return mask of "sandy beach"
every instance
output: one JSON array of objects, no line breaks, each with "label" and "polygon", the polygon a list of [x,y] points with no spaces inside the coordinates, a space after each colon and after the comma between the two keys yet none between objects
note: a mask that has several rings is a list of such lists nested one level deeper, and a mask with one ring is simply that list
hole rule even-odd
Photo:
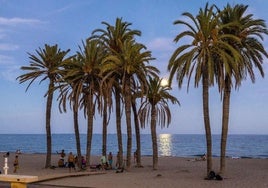
[{"label": "sandy beach", "polygon": [[[17,175],[32,175],[40,177],[56,177],[60,175],[66,175],[66,177],[52,180],[44,181],[28,185],[28,187],[43,187],[92,187],[103,188],[107,187],[112,188],[133,188],[137,187],[142,188],[160,187],[169,188],[177,187],[188,188],[211,188],[219,187],[238,188],[238,187],[245,188],[263,188],[268,187],[268,159],[234,159],[228,158],[226,162],[227,168],[223,181],[211,180],[204,180],[206,173],[206,161],[195,161],[191,158],[171,157],[160,157],[159,160],[158,170],[152,170],[152,157],[142,157],[142,162],[143,168],[135,168],[134,165],[129,170],[122,173],[116,173],[116,170],[96,170],[97,174],[88,170],[82,172],[83,176],[69,177],[67,176],[70,175],[68,168],[44,169],[46,155],[42,154],[19,154],[19,167]],[[8,173],[13,175],[13,163],[15,154],[11,153],[8,160],[9,168]],[[213,162],[214,169],[216,173],[219,168],[219,159],[214,157]],[[59,155],[52,155],[52,165],[57,166]],[[99,161],[99,156],[93,156],[90,163],[97,164]],[[0,163],[2,172],[3,174],[4,157],[1,157]],[[0,182],[0,187],[5,187],[6,183]],[[70,174],[82,174],[77,171]]]}]

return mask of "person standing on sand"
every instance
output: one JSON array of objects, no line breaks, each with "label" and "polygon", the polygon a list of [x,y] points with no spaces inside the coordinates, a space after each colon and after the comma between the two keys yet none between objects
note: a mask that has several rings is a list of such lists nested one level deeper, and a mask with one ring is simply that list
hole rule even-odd
[{"label": "person standing on sand", "polygon": [[74,168],[75,171],[75,163],[74,165],[75,158],[73,154],[71,153],[73,152],[70,152],[68,158],[68,164],[69,172],[71,172],[71,168]]},{"label": "person standing on sand", "polygon": [[109,169],[112,169],[113,157],[112,152],[109,152],[108,159],[109,165]]},{"label": "person standing on sand", "polygon": [[17,154],[15,157],[14,163],[13,164],[14,168],[13,172],[16,173],[19,167],[19,163],[18,156]]}]

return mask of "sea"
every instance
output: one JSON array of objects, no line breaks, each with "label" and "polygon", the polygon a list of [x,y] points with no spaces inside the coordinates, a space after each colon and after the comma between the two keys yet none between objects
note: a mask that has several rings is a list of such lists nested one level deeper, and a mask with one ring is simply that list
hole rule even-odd
[{"label": "sea", "polygon": [[[159,156],[194,157],[203,155],[206,151],[206,140],[205,135],[199,134],[159,134],[157,136]],[[229,135],[227,141],[226,156],[236,158],[268,158],[268,135]],[[0,134],[1,141],[0,144],[0,152],[14,152],[19,149],[22,153],[35,154],[42,154],[46,153],[46,134]],[[74,134],[52,134],[52,153],[56,153],[63,149],[67,152],[71,152],[76,153],[76,142]],[[152,156],[152,149],[151,134],[141,134],[141,154],[144,156]],[[93,134],[91,154],[98,156],[102,153],[102,134]],[[107,134],[107,152],[117,153],[118,149],[117,142],[117,134]],[[220,157],[220,149],[221,135],[212,135],[212,152],[214,157]],[[86,153],[86,142],[87,138],[86,134],[80,134],[82,155]],[[123,146],[124,154],[126,154],[127,135],[123,134]],[[135,135],[133,135],[132,152],[136,151],[136,144]]]}]

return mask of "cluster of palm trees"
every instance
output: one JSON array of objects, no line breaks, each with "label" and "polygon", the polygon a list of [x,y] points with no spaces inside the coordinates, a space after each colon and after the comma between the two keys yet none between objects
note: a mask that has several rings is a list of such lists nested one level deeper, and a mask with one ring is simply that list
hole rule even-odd
[{"label": "cluster of palm trees", "polygon": [[258,70],[263,77],[264,75],[262,65],[264,56],[266,59],[268,56],[260,40],[263,40],[263,35],[268,34],[264,19],[254,19],[252,14],[246,14],[248,6],[240,4],[233,6],[228,4],[221,10],[215,5],[211,6],[207,3],[204,9],[200,9],[198,15],[194,16],[188,12],[181,14],[188,18],[189,22],[182,20],[175,21],[174,24],[178,24],[186,26],[186,30],[178,34],[174,40],[178,42],[185,38],[191,41],[178,47],[173,54],[170,60],[168,67],[170,71],[170,82],[175,74],[178,84],[178,88],[182,86],[184,78],[188,78],[188,88],[191,77],[194,76],[194,84],[197,88],[201,80],[203,91],[203,113],[207,145],[207,174],[212,170],[212,148],[211,129],[209,111],[209,88],[216,83],[219,91],[223,99],[222,106],[222,125],[221,148],[221,152],[220,173],[223,174],[225,170],[225,158],[228,129],[231,90],[234,86],[236,90],[246,78],[248,74],[253,83],[255,80],[254,67]]},{"label": "cluster of palm trees", "polygon": [[[117,18],[114,26],[104,22],[106,29],[98,29],[93,31],[91,36],[79,46],[79,50],[75,55],[66,57],[70,50],[64,51],[60,50],[57,45],[52,46],[46,45],[44,49],[36,50],[37,55],[29,54],[30,62],[30,66],[22,66],[21,69],[28,72],[18,77],[20,84],[30,80],[26,92],[30,86],[37,78],[42,82],[49,79],[49,84],[47,92],[45,96],[47,97],[46,118],[47,150],[46,167],[51,167],[51,159],[52,147],[50,123],[51,115],[51,110],[54,92],[58,91],[59,110],[66,113],[68,104],[73,111],[74,129],[76,140],[77,153],[78,159],[78,164],[81,164],[81,149],[78,116],[78,112],[82,111],[87,120],[87,134],[86,157],[87,165],[90,165],[91,148],[93,132],[94,116],[96,112],[102,116],[103,120],[103,140],[102,155],[106,156],[107,130],[111,112],[114,106],[116,113],[116,122],[118,142],[119,160],[119,165],[123,167],[123,148],[121,126],[122,111],[125,112],[127,131],[126,168],[131,167],[132,141],[132,111],[134,115],[137,144],[137,165],[141,167],[140,152],[140,136],[139,131],[141,122],[144,128],[146,119],[150,119],[152,123],[153,146],[155,154],[157,154],[156,123],[156,121],[163,118],[168,120],[160,122],[169,125],[171,115],[167,102],[178,103],[177,99],[168,93],[171,88],[167,85],[161,85],[161,80],[159,77],[159,70],[155,67],[150,65],[149,62],[154,59],[151,54],[143,44],[137,43],[134,36],[138,36],[142,33],[137,30],[132,30],[129,28],[131,24],[123,21]],[[136,101],[140,99],[139,104],[143,104],[146,110],[150,105],[152,109],[151,116],[148,116],[148,112],[141,107],[138,111]],[[154,158],[154,168],[157,169],[157,155]],[[161,109],[157,109],[158,104]],[[120,109],[124,106],[124,110]]]},{"label": "cluster of palm trees", "polygon": [[183,25],[188,29],[178,34],[174,40],[178,44],[183,38],[192,39],[188,44],[181,44],[174,52],[170,59],[167,67],[170,72],[169,85],[162,85],[159,76],[159,70],[148,63],[154,59],[151,54],[143,44],[137,42],[135,38],[141,35],[140,31],[130,29],[131,23],[125,22],[117,18],[114,26],[104,22],[105,29],[95,29],[89,38],[84,41],[75,55],[66,57],[70,50],[63,51],[59,49],[57,45],[52,46],[46,45],[44,49],[36,50],[37,56],[29,53],[30,65],[21,67],[26,73],[18,77],[20,83],[30,81],[26,90],[37,78],[41,82],[49,79],[49,85],[45,97],[47,97],[46,118],[47,150],[46,167],[51,167],[51,137],[50,122],[53,93],[57,90],[59,94],[58,99],[60,112],[66,112],[68,104],[72,110],[76,139],[78,160],[81,165],[81,150],[79,133],[78,112],[82,111],[87,119],[87,140],[86,157],[87,165],[90,164],[91,144],[95,112],[99,113],[103,119],[103,143],[102,154],[106,156],[107,128],[112,110],[115,107],[116,125],[120,166],[123,166],[123,149],[121,125],[122,110],[125,114],[127,130],[126,168],[130,168],[131,164],[132,138],[132,114],[133,112],[137,149],[137,165],[141,167],[140,152],[140,127],[150,124],[151,128],[153,155],[153,169],[157,169],[158,159],[156,124],[163,126],[170,125],[171,115],[168,103],[179,104],[178,99],[168,93],[171,89],[170,85],[175,75],[180,89],[185,78],[188,78],[188,87],[193,74],[195,87],[199,87],[200,80],[203,88],[203,111],[207,145],[207,174],[212,170],[212,144],[209,111],[209,88],[216,83],[223,98],[221,161],[220,173],[224,173],[225,165],[225,154],[228,129],[230,98],[232,88],[238,88],[243,80],[249,75],[252,81],[255,82],[254,66],[264,75],[262,67],[263,57],[267,58],[268,56],[261,42],[264,34],[268,34],[264,20],[256,19],[250,14],[246,14],[247,6],[243,5],[227,6],[221,11],[217,6],[207,4],[204,8],[200,8],[199,13],[195,16],[188,12],[181,14],[189,19],[190,21],[178,20],[173,23]]}]

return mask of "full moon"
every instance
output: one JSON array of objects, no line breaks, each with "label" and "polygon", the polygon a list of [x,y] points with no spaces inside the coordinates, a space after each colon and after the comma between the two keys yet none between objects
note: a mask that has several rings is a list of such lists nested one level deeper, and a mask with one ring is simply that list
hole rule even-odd
[{"label": "full moon", "polygon": [[161,81],[161,86],[168,86],[169,84],[168,79],[163,78]]}]

